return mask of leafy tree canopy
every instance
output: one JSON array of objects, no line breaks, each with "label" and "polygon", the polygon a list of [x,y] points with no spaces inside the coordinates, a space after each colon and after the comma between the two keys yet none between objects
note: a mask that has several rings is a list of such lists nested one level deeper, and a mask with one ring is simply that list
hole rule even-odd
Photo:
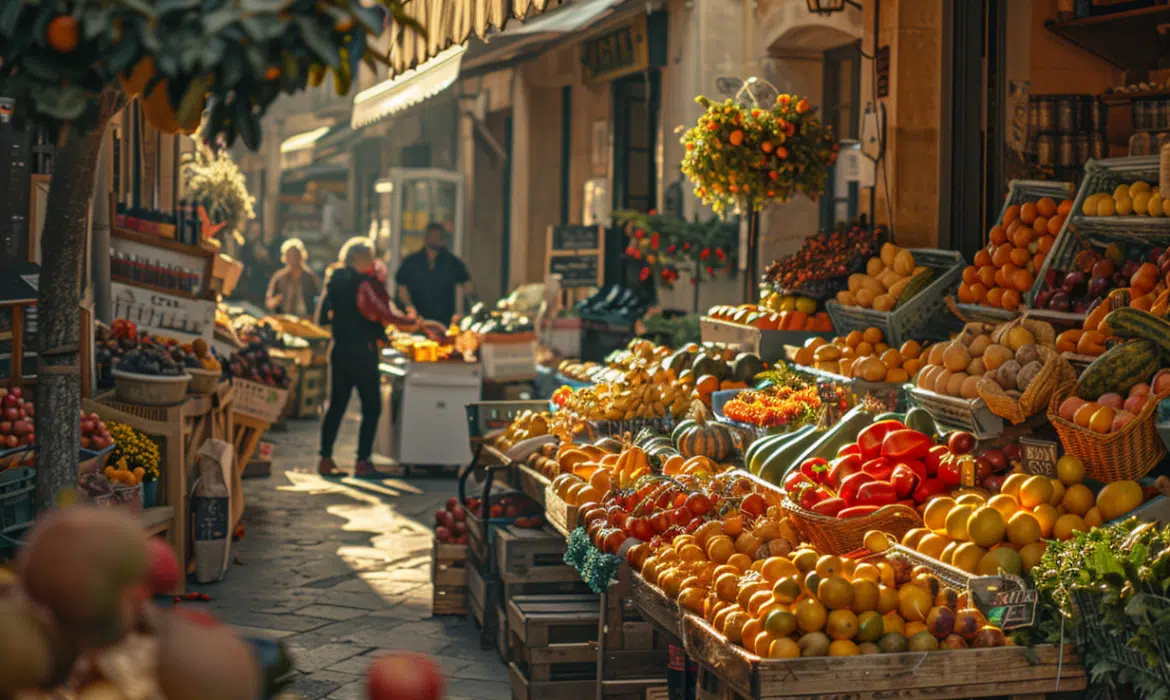
[{"label": "leafy tree canopy", "polygon": [[98,120],[97,97],[105,87],[120,84],[129,97],[142,96],[145,117],[163,132],[193,133],[201,127],[202,138],[231,145],[237,136],[252,150],[260,144],[260,119],[276,97],[321,84],[330,73],[337,93],[347,94],[360,62],[386,61],[371,50],[368,40],[388,29],[392,22],[402,28],[422,32],[422,28],[404,14],[400,0],[378,0],[379,6],[352,0],[3,0],[0,4],[0,94],[16,99],[14,120],[40,123],[58,134],[65,126],[83,131]]}]

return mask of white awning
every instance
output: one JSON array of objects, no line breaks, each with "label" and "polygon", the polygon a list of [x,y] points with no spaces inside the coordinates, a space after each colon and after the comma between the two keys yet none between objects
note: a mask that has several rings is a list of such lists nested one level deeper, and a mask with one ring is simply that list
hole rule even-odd
[{"label": "white awning", "polygon": [[463,54],[467,49],[466,45],[456,45],[443,51],[433,58],[403,74],[362,91],[354,97],[351,126],[355,129],[371,124],[420,102],[450,87],[458,78]]},{"label": "white awning", "polygon": [[313,130],[295,135],[281,143],[280,153],[289,153],[311,147],[330,130],[331,126],[324,126]]},{"label": "white awning", "polygon": [[512,25],[499,36],[516,36],[528,34],[553,33],[562,34],[575,31],[593,22],[615,6],[620,4],[625,0],[581,0],[566,6],[558,11],[543,15],[519,25]]}]

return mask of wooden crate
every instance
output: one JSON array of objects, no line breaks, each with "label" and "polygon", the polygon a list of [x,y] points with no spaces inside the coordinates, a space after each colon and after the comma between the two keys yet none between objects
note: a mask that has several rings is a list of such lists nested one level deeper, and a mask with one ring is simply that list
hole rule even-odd
[{"label": "wooden crate", "polygon": [[537,700],[553,700],[588,697],[596,692],[597,651],[595,646],[599,629],[599,599],[597,595],[527,595],[514,597],[506,604],[513,661],[510,665],[513,684],[513,697]]},{"label": "wooden crate", "polygon": [[715,674],[725,686],[721,699],[729,693],[754,700],[841,699],[903,697],[947,699],[980,697],[1037,695],[1086,689],[1087,677],[1072,645],[1046,645],[1030,648],[1014,647],[825,658],[762,659],[727,641],[705,621],[689,612],[681,619],[687,656],[697,661],[702,667]]},{"label": "wooden crate", "polygon": [[433,586],[432,616],[454,615],[466,615],[468,611],[466,573],[464,569],[467,557],[467,545],[462,545],[441,543],[436,540],[433,544],[433,551],[431,569],[431,578]]},{"label": "wooden crate", "polygon": [[589,593],[588,588],[574,568],[564,563],[565,539],[558,533],[550,529],[533,529],[508,526],[499,528],[495,531],[495,565],[503,584],[505,601],[516,595],[566,593]]},{"label": "wooden crate", "polygon": [[479,627],[481,648],[488,649],[496,645],[497,629],[499,622],[497,614],[500,604],[500,584],[497,578],[486,572],[476,563],[472,555],[465,564],[466,584],[466,600],[468,611]]},{"label": "wooden crate", "polygon": [[681,612],[677,601],[668,597],[662,590],[648,583],[641,575],[634,574],[630,576],[629,597],[635,607],[644,619],[650,622],[659,630],[676,640],[682,640],[681,627]]},{"label": "wooden crate", "polygon": [[502,607],[496,607],[497,622],[496,643],[497,651],[503,663],[507,664],[512,660],[512,647],[508,624],[507,611]]},{"label": "wooden crate", "polygon": [[516,464],[513,470],[514,478],[517,488],[543,508],[546,507],[546,494],[552,482],[542,474],[526,464]]},{"label": "wooden crate", "polygon": [[552,527],[566,537],[577,527],[578,513],[578,506],[570,505],[554,492],[551,487],[546,489],[545,502],[546,519]]}]

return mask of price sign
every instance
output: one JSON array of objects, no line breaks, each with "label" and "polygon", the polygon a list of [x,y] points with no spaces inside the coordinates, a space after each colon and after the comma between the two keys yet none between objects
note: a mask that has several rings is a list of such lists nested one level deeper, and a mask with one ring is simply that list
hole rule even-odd
[{"label": "price sign", "polygon": [[977,464],[975,459],[968,456],[960,458],[959,467],[960,465],[960,485],[964,487],[974,487],[978,486],[978,475]]},{"label": "price sign", "polygon": [[1050,477],[1055,476],[1056,468],[1056,463],[1058,459],[1058,446],[1055,441],[1031,437],[1021,437],[1019,441],[1021,448],[1021,455],[1024,471],[1030,474],[1041,475]]},{"label": "price sign", "polygon": [[1001,576],[974,577],[969,581],[970,598],[991,624],[1007,630],[1030,626],[1034,623],[1038,594],[1036,590],[1028,588],[1021,577],[1006,574]]}]

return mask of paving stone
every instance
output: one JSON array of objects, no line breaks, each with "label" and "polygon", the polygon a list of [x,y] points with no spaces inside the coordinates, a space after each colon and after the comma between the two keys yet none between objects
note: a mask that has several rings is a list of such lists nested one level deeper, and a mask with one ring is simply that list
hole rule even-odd
[{"label": "paving stone", "polygon": [[229,622],[233,624],[293,632],[301,632],[306,631],[329,624],[331,620],[306,616],[265,614],[252,612],[243,612],[233,616]]},{"label": "paving stone", "polygon": [[230,625],[239,635],[251,637],[256,637],[277,640],[286,638],[291,636],[296,633],[288,631],[267,629],[230,623],[232,622],[226,618],[221,618],[225,623]]},{"label": "paving stone", "polygon": [[360,609],[321,604],[315,604],[295,611],[296,615],[306,616],[338,621],[342,621],[364,616],[367,612]]},{"label": "paving stone", "polygon": [[341,683],[330,680],[318,679],[310,675],[306,675],[298,678],[285,688],[284,694],[303,700],[317,700],[325,697],[342,687]]},{"label": "paving stone", "polygon": [[366,700],[366,685],[364,681],[359,681],[353,683],[347,684],[328,696],[329,700]]},{"label": "paving stone", "polygon": [[365,653],[371,647],[364,647],[353,644],[339,643],[331,643],[312,648],[300,648],[290,645],[289,651],[293,658],[296,668],[303,672],[311,672],[326,668],[352,657]]}]

